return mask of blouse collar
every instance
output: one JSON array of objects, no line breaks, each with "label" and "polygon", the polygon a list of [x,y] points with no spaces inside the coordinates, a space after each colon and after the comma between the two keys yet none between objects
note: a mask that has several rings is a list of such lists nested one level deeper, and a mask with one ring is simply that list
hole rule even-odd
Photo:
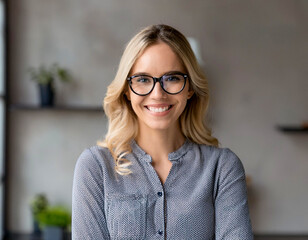
[{"label": "blouse collar", "polygon": [[[168,155],[168,159],[171,161],[177,161],[191,148],[192,142],[187,138],[186,137],[184,144],[179,148],[173,152],[169,153]],[[132,152],[137,155],[138,158],[143,159],[147,162],[151,163],[152,161],[152,157],[148,154],[139,146],[135,140],[132,140],[131,146],[132,148]]]}]

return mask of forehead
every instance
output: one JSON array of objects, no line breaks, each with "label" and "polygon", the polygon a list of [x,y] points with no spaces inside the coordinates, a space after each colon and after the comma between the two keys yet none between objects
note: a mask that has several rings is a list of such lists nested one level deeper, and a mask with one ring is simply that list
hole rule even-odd
[{"label": "forehead", "polygon": [[184,72],[184,66],[181,59],[178,56],[171,48],[170,46],[162,42],[157,43],[146,48],[136,61],[132,68],[131,74],[141,73],[139,72],[145,73],[158,77],[169,71],[177,71]]}]

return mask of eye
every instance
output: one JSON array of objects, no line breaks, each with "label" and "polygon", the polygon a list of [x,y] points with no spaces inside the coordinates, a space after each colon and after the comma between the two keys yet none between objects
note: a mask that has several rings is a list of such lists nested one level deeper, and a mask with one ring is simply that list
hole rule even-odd
[{"label": "eye", "polygon": [[181,81],[182,76],[180,75],[166,75],[164,78],[165,81],[174,82]]},{"label": "eye", "polygon": [[143,84],[150,83],[151,83],[152,79],[150,77],[146,76],[135,76],[137,77],[133,78],[133,82],[134,81],[137,83],[141,83],[139,84],[145,83]]}]

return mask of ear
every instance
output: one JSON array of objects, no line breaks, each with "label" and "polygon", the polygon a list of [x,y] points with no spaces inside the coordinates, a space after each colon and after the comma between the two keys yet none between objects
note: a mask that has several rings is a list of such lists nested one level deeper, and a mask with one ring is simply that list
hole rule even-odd
[{"label": "ear", "polygon": [[130,91],[128,90],[123,94],[125,94],[128,100],[131,101],[130,96]]},{"label": "ear", "polygon": [[191,88],[188,92],[187,99],[190,99],[194,94],[194,92]]}]

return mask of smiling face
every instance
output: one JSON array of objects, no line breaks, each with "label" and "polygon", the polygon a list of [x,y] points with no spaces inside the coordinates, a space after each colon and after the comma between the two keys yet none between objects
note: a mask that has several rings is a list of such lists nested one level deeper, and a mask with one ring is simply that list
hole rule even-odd
[{"label": "smiling face", "polygon": [[[179,122],[179,118],[185,108],[188,99],[193,95],[193,91],[189,91],[189,84],[187,80],[185,88],[179,93],[175,95],[171,95],[165,92],[161,87],[159,83],[156,83],[154,89],[149,95],[143,96],[136,95],[129,89],[126,94],[131,103],[133,109],[138,118],[139,128],[140,131],[148,131],[155,130],[159,131],[166,130],[172,133],[180,132]],[[186,73],[184,66],[180,59],[166,43],[161,42],[148,47],[136,61],[130,73],[130,76],[139,75],[140,73],[154,77],[160,77],[166,73],[177,72]]]}]

